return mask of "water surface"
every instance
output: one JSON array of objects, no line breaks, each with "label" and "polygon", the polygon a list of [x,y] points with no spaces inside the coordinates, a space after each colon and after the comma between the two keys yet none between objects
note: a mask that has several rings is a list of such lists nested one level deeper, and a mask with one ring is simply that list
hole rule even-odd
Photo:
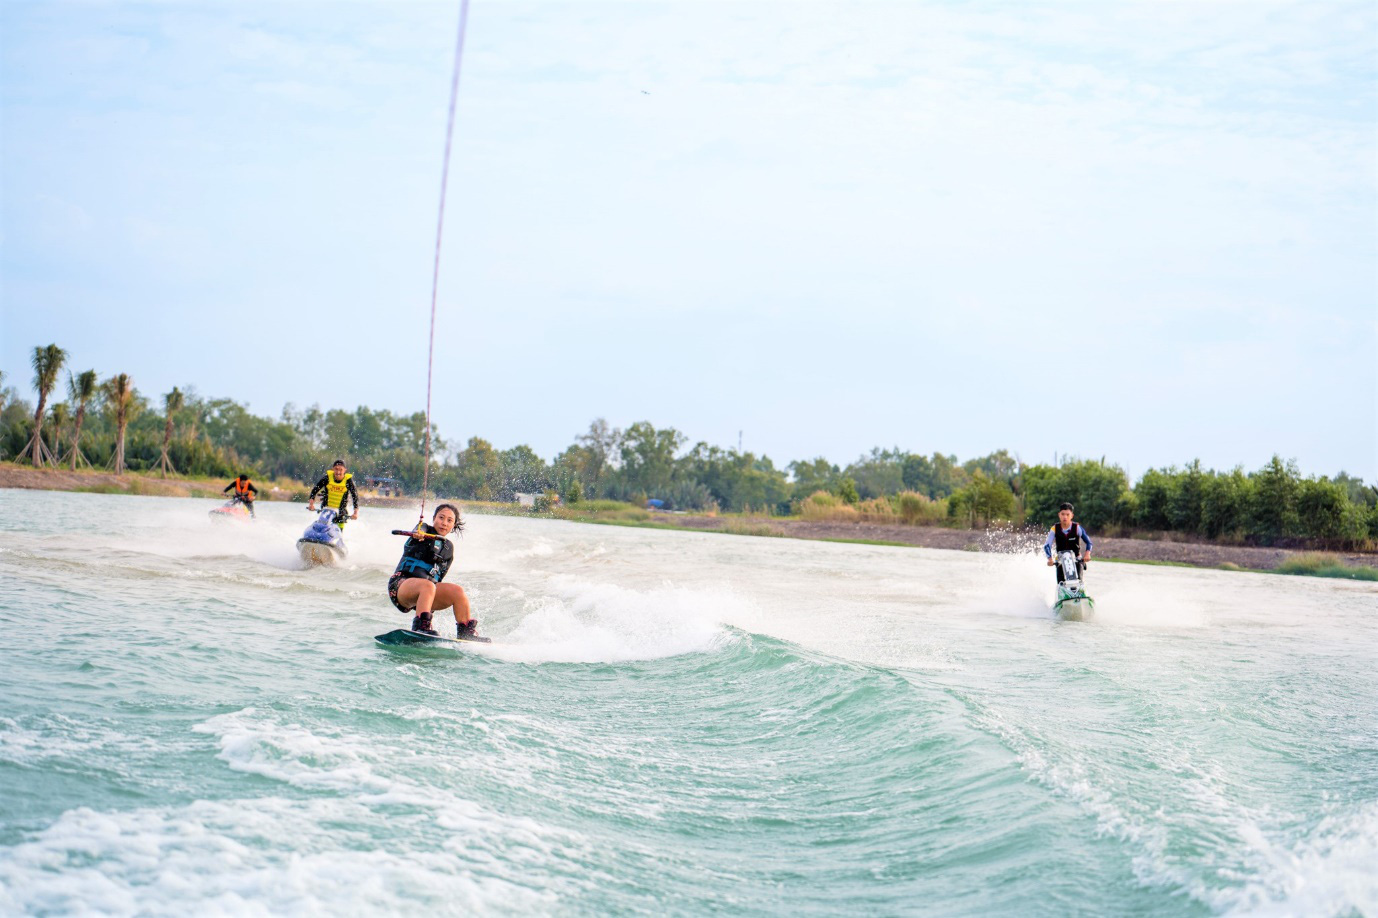
[{"label": "water surface", "polygon": [[264,504],[254,525],[212,524],[209,501],[0,490],[0,914],[333,914],[413,913],[954,915],[1189,914],[1345,915],[1378,913],[1378,595],[1375,584],[1100,563],[1089,572],[1100,615],[1092,624],[1053,621],[1051,574],[1039,557],[876,547],[470,516],[452,576],[469,589],[491,649],[385,650],[371,636],[404,624],[383,593],[412,512],[367,509],[348,528],[349,566],[301,570],[293,543],[310,519],[299,505]]}]

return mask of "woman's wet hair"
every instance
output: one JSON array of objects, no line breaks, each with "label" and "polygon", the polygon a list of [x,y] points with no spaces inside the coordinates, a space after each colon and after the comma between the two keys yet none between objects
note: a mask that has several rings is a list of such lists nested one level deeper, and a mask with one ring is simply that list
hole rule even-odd
[{"label": "woman's wet hair", "polygon": [[433,514],[433,521],[440,511],[446,509],[450,510],[455,518],[455,526],[453,531],[458,532],[463,532],[463,527],[459,510],[455,505],[448,503],[441,503],[435,507]]}]

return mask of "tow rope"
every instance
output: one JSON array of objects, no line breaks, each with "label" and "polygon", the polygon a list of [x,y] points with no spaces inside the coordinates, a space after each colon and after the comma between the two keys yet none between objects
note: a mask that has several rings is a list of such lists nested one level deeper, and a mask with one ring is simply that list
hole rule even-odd
[{"label": "tow rope", "polygon": [[455,48],[441,178],[433,272],[427,370],[425,444],[425,457],[418,523],[414,532],[394,530],[394,534],[424,537],[424,514],[429,484],[429,470],[431,462],[431,413],[434,339],[446,198],[456,109],[469,4],[468,0],[461,0],[458,30]]}]

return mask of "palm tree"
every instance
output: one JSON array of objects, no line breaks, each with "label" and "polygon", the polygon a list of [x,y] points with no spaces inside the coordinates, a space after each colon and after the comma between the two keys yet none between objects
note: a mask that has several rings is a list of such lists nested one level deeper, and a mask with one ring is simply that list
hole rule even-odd
[{"label": "palm tree", "polygon": [[[57,402],[52,406],[50,413],[54,429],[53,440],[55,445],[54,454],[61,453],[61,448],[63,431],[72,417],[68,405],[64,402]],[[54,465],[60,464],[60,459],[54,458]]]},{"label": "palm tree", "polygon": [[69,400],[77,405],[75,420],[75,427],[70,455],[70,468],[75,472],[79,460],[90,465],[80,450],[80,437],[88,402],[95,396],[98,376],[94,370],[87,370],[75,377],[69,372],[68,388]]},{"label": "palm tree", "polygon": [[116,426],[116,436],[115,451],[112,458],[115,475],[122,475],[125,467],[125,435],[135,391],[132,381],[128,375],[121,373],[107,380],[103,387],[107,407],[114,411]]},{"label": "palm tree", "polygon": [[175,386],[171,391],[165,395],[165,406],[166,416],[165,433],[160,460],[160,467],[165,478],[169,471],[175,474],[169,455],[169,446],[173,428],[173,420],[175,413],[181,410],[184,405],[184,394]]},{"label": "palm tree", "polygon": [[32,363],[35,373],[33,384],[39,395],[38,404],[35,414],[33,438],[24,450],[31,450],[31,462],[36,467],[41,467],[51,461],[56,465],[56,460],[42,439],[42,429],[47,399],[56,382],[58,374],[67,357],[67,353],[55,344],[51,344],[45,347],[35,347],[32,356]]}]

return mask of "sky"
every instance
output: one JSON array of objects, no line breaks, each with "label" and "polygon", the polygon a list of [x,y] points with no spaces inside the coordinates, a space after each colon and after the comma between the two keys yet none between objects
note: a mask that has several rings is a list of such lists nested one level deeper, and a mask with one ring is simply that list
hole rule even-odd
[{"label": "sky", "polygon": [[[677,427],[690,440],[767,454],[778,464],[821,456],[843,465],[877,446],[971,458],[1004,448],[1029,463],[1102,456],[1131,474],[1199,459],[1206,467],[1259,469],[1275,452],[1310,474],[1378,478],[1378,11],[1372,2],[503,3],[472,0],[463,63],[438,291],[433,416],[438,435],[456,444],[478,435],[505,449],[525,442],[549,460],[597,418]],[[29,397],[31,349],[53,341],[69,351],[72,369],[127,374],[155,401],[175,384],[277,417],[285,405],[424,411],[432,265],[458,2],[6,2],[0,11],[0,370]]]}]

